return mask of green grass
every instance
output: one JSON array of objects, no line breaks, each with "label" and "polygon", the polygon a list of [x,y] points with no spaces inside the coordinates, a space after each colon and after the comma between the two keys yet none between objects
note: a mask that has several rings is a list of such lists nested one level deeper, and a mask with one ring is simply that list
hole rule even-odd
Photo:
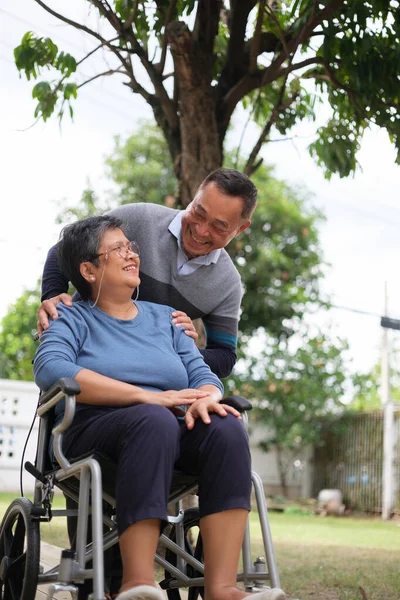
[{"label": "green grass", "polygon": [[[383,522],[378,518],[341,518],[298,515],[270,512],[269,517],[282,588],[292,597],[301,600],[400,600],[400,521]],[[41,536],[44,541],[64,548],[68,547],[65,518],[54,518],[51,523],[41,525]],[[257,516],[253,511],[250,520],[253,558],[264,554]],[[4,512],[15,496],[11,494],[0,494],[0,517]],[[53,504],[53,508],[64,508],[64,497],[57,496]]]},{"label": "green grass", "polygon": [[[41,539],[50,544],[58,546],[62,548],[68,548],[69,544],[66,526],[66,519],[62,517],[54,517],[50,523],[41,523],[40,527]],[[16,494],[2,493],[0,496],[0,518],[1,518],[11,503],[18,495]],[[65,501],[63,495],[55,495],[52,506],[53,509],[65,509]],[[32,500],[32,496],[28,495],[26,496]]]},{"label": "green grass", "polygon": [[[269,512],[270,525],[275,539],[281,542],[293,543],[294,538],[300,541],[302,545],[314,545],[323,546],[330,545],[348,547],[370,548],[400,551],[400,521],[383,522],[380,518],[323,517],[319,516],[287,515],[283,513]],[[252,526],[258,536],[257,519],[256,514],[252,515]]]},{"label": "green grass", "polygon": [[[377,518],[342,518],[292,515],[270,512],[269,519],[282,587],[291,597],[303,600],[400,600],[400,521],[383,522]],[[254,557],[263,553],[256,514],[251,514],[252,553]]]}]

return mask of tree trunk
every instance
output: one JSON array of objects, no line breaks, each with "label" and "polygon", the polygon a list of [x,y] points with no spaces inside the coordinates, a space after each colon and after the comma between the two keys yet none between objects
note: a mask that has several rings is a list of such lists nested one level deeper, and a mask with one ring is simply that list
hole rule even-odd
[{"label": "tree trunk", "polygon": [[277,461],[278,469],[283,496],[288,497],[288,491],[286,477],[286,467],[282,449],[277,443],[276,445]]},{"label": "tree trunk", "polygon": [[193,40],[191,33],[185,24],[181,22],[173,22],[168,27],[168,39],[173,58],[176,75],[175,80],[178,86],[177,92],[181,142],[181,153],[179,157],[174,157],[175,174],[180,182],[180,201],[183,206],[187,206],[191,202],[198,187],[205,177],[213,170],[221,166],[222,162],[222,154],[216,118],[215,95],[211,83],[213,60],[212,55],[204,53],[200,44]]}]

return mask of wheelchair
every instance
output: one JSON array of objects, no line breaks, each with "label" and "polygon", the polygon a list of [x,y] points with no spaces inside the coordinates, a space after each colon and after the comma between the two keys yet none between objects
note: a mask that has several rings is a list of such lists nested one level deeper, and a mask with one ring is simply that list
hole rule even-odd
[{"label": "wheelchair", "polygon": [[[80,392],[79,384],[73,379],[65,378],[39,397],[37,414],[40,418],[36,464],[25,462],[25,468],[36,480],[33,502],[24,497],[15,499],[5,513],[0,530],[0,600],[34,600],[38,586],[47,585],[47,599],[51,599],[60,592],[69,592],[74,600],[88,597],[94,600],[106,599],[104,559],[106,552],[118,543],[113,486],[115,466],[97,453],[91,453],[69,462],[62,452],[63,434],[74,418],[76,397]],[[183,509],[182,501],[187,495],[196,495],[197,485],[195,477],[175,472],[169,500],[173,515],[168,517],[168,525],[160,537],[155,561],[165,575],[159,584],[170,600],[180,600],[183,588],[188,588],[188,600],[204,599],[204,572],[201,536],[198,532],[199,517],[198,508]],[[280,585],[267,513],[266,501],[260,476],[253,472],[252,481],[265,555],[252,562],[250,528],[247,522],[242,548],[243,571],[237,574],[237,580],[249,592]],[[72,548],[62,550],[60,564],[47,570],[40,564],[40,522],[49,522],[53,517],[77,517],[76,538]],[[235,408],[242,414],[244,426],[247,427],[247,411],[253,407],[250,402],[239,396],[230,396],[223,401]],[[77,509],[52,510],[54,488],[61,490],[67,498],[77,503]],[[53,429],[54,407],[62,400],[66,400],[63,420]],[[48,449],[51,433],[53,433],[53,450],[59,467],[54,469],[50,462]],[[82,591],[92,579],[92,590],[88,594]]]}]

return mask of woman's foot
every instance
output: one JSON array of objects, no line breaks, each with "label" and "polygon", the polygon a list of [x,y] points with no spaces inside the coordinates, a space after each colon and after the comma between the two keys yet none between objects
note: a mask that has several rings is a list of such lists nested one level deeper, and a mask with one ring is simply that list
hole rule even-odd
[{"label": "woman's foot", "polygon": [[122,592],[117,596],[116,600],[165,600],[165,596],[160,589],[153,586],[147,585],[140,585],[131,588]]}]

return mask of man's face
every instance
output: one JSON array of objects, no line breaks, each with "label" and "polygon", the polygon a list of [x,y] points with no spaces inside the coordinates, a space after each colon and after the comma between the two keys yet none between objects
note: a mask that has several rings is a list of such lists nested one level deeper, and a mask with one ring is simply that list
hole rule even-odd
[{"label": "man's face", "polygon": [[250,221],[242,218],[243,201],[242,197],[229,196],[220,191],[212,181],[204,188],[197,193],[193,201],[188,205],[182,218],[182,243],[186,255],[190,258],[207,254],[216,249],[223,248],[235,237],[250,225]]}]

